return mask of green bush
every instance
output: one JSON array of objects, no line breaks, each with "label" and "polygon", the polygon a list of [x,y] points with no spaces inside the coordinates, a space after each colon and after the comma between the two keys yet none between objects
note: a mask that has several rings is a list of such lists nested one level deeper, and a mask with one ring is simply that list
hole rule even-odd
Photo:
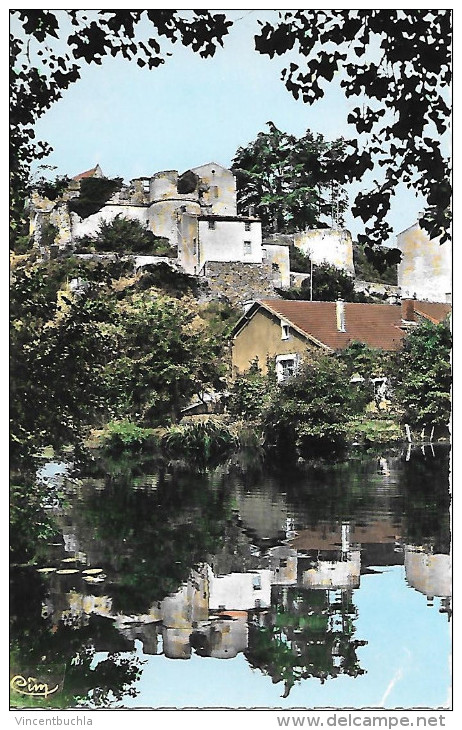
[{"label": "green bush", "polygon": [[176,249],[171,248],[167,238],[157,236],[138,220],[123,217],[120,214],[110,221],[102,221],[94,234],[88,234],[77,239],[75,243],[75,250],[82,253],[87,252],[110,252],[124,254],[137,254],[167,256],[176,256]]},{"label": "green bush", "polygon": [[264,408],[268,404],[274,384],[269,377],[263,375],[258,367],[258,363],[254,362],[246,373],[237,376],[230,389],[226,404],[228,412],[232,415],[241,417],[246,419],[255,420],[261,418]]},{"label": "green bush", "polygon": [[149,428],[143,428],[128,420],[114,421],[107,425],[106,430],[101,440],[103,448],[111,453],[123,451],[138,451],[155,440],[153,430]]},{"label": "green bush", "polygon": [[329,453],[334,449],[345,445],[346,426],[348,419],[358,410],[353,391],[349,386],[346,367],[332,356],[320,354],[302,366],[298,374],[274,390],[270,403],[263,414],[263,424],[266,448],[282,454],[291,454],[295,456],[305,456]]},{"label": "green bush", "polygon": [[192,464],[198,467],[205,467],[219,461],[229,455],[231,451],[238,447],[238,440],[225,425],[209,421],[201,421],[197,423],[170,427],[162,439],[161,445],[166,455],[172,458],[186,459]]},{"label": "green bush", "polygon": [[180,297],[190,294],[197,294],[200,289],[200,283],[197,277],[176,270],[163,261],[158,264],[143,266],[143,272],[139,280],[134,287],[140,291],[144,291],[153,287],[161,289],[167,294],[173,297]]}]

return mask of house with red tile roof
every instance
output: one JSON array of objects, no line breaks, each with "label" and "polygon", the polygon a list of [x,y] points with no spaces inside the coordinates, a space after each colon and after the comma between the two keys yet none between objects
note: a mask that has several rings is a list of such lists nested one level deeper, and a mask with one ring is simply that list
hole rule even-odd
[{"label": "house with red tile roof", "polygon": [[90,169],[80,173],[72,178],[72,180],[77,181],[87,178],[93,178],[91,177],[99,178],[103,177],[103,173],[98,163],[96,166]]},{"label": "house with red tile roof", "polygon": [[407,331],[424,319],[435,323],[443,321],[452,310],[449,304],[404,300],[401,305],[352,303],[339,300],[335,302],[266,299],[253,302],[232,330],[232,363],[233,375],[245,372],[256,360],[263,373],[267,372],[267,362],[275,357],[278,379],[283,380],[295,372],[299,360],[313,351],[335,352],[343,349],[353,342],[361,342],[373,348],[388,351],[398,350]]}]

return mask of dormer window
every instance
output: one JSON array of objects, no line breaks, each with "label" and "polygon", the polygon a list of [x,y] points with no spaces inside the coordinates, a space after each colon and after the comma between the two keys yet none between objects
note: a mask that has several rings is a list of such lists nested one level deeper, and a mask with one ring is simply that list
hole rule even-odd
[{"label": "dormer window", "polygon": [[282,321],[281,322],[281,339],[284,340],[288,340],[290,337],[290,326],[286,323]]}]

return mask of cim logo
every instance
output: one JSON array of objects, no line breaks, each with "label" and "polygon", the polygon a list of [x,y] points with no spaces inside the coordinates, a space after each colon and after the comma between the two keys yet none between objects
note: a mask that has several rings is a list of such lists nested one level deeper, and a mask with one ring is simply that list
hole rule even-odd
[{"label": "cim logo", "polygon": [[41,681],[32,676],[25,677],[21,675],[15,675],[10,681],[10,685],[13,690],[23,695],[42,698],[46,698],[58,691],[59,687],[59,683],[52,687],[47,683]]}]

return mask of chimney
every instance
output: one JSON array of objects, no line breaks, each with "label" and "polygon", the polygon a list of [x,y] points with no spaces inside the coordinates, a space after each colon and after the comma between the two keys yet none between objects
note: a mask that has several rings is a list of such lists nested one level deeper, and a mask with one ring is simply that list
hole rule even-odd
[{"label": "chimney", "polygon": [[345,309],[345,303],[340,297],[336,302],[336,310],[337,330],[340,332],[346,332]]},{"label": "chimney", "polygon": [[407,321],[413,322],[415,320],[414,313],[414,299],[406,299],[402,300],[401,307],[401,314],[402,320]]}]

